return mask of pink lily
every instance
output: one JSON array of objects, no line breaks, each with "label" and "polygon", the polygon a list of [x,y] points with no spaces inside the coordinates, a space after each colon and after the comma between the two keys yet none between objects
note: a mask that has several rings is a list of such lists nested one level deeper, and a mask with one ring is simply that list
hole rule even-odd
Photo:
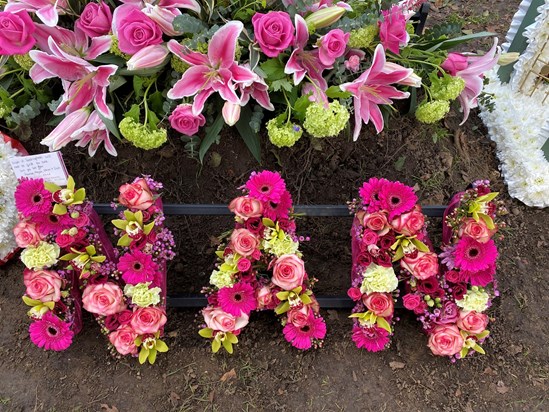
[{"label": "pink lily", "polygon": [[[254,73],[254,78],[252,82],[245,83],[243,82],[238,84],[242,93],[240,105],[245,106],[249,101],[250,97],[254,98],[260,106],[268,110],[273,111],[274,107],[270,100],[268,92],[268,86],[265,82],[263,78]],[[243,67],[249,70],[249,66],[245,65]],[[238,73],[235,78],[238,82]]]},{"label": "pink lily", "polygon": [[225,100],[240,105],[240,100],[235,91],[236,84],[251,85],[256,79],[256,74],[246,67],[238,65],[234,59],[236,46],[238,38],[243,29],[243,24],[239,21],[231,21],[226,24],[215,33],[209,43],[207,55],[193,51],[174,40],[169,40],[168,49],[186,63],[192,66],[183,73],[182,77],[168,92],[167,97],[173,100],[194,95],[192,110],[195,116],[201,113],[209,96],[216,92]]},{"label": "pink lily", "polygon": [[167,56],[169,52],[165,45],[151,45],[145,47],[133,55],[126,63],[128,70],[138,70],[156,67],[160,65],[165,61]]},{"label": "pink lily", "polygon": [[52,132],[41,141],[41,144],[48,146],[50,151],[55,151],[67,145],[72,139],[72,135],[75,131],[80,129],[85,126],[90,116],[91,109],[88,107],[84,107],[69,114],[58,124]]},{"label": "pink lily", "polygon": [[39,19],[45,24],[50,27],[53,27],[57,25],[59,15],[65,14],[64,10],[68,8],[67,0],[9,0],[3,11],[8,11],[14,13],[23,10],[30,12],[34,12]]},{"label": "pink lily", "polygon": [[91,158],[94,156],[99,146],[103,143],[106,150],[111,156],[117,156],[117,152],[110,139],[109,133],[106,126],[96,111],[94,110],[88,119],[85,125],[71,134],[72,141],[78,141],[75,145],[77,147],[86,147],[88,144],[88,152]]},{"label": "pink lily", "polygon": [[295,47],[286,65],[284,71],[285,74],[293,74],[294,85],[298,85],[307,75],[323,90],[327,90],[327,84],[322,74],[325,69],[330,68],[322,64],[319,58],[319,50],[305,51],[309,38],[309,33],[307,24],[303,18],[299,14],[295,14],[295,21],[296,33],[294,45]]},{"label": "pink lily", "polygon": [[354,142],[358,139],[362,126],[362,121],[367,124],[371,119],[376,129],[377,133],[381,132],[384,126],[384,120],[379,105],[384,104],[393,104],[392,99],[404,99],[409,97],[409,93],[400,91],[389,84],[396,83],[400,83],[409,77],[413,73],[413,69],[407,69],[401,66],[395,65],[390,72],[383,72],[386,65],[386,61],[385,52],[382,45],[379,43],[375,50],[371,67],[365,71],[354,81],[340,85],[341,90],[350,92],[354,98],[355,127],[353,136]]}]

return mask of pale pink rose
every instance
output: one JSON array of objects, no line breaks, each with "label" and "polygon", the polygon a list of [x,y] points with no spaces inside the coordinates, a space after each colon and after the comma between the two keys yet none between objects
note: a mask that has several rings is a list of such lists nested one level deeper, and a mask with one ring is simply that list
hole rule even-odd
[{"label": "pale pink rose", "polygon": [[133,183],[122,185],[119,189],[120,194],[118,198],[119,203],[129,208],[140,210],[146,210],[154,204],[154,200],[152,192],[144,179],[140,179]]},{"label": "pale pink rose", "polygon": [[392,228],[397,232],[406,236],[414,236],[421,230],[425,223],[424,216],[419,205],[416,205],[412,211],[403,214],[392,220],[391,223]]},{"label": "pale pink rose", "polygon": [[433,276],[436,276],[438,272],[438,263],[437,254],[430,252],[422,252],[418,251],[417,256],[413,258],[407,256],[403,257],[400,262],[402,267],[407,270],[415,277],[418,279],[423,280]]},{"label": "pale pink rose", "polygon": [[422,300],[420,296],[415,294],[406,294],[403,298],[403,304],[406,309],[411,310],[415,310],[420,304]]},{"label": "pale pink rose", "polygon": [[27,221],[21,221],[14,227],[13,231],[17,245],[22,248],[25,248],[30,245],[34,246],[38,244],[43,239],[38,230],[35,224]]},{"label": "pale pink rose", "polygon": [[394,311],[394,300],[390,294],[374,292],[363,297],[363,302],[369,310],[375,314],[376,316],[380,316],[385,318],[391,316]]},{"label": "pale pink rose", "polygon": [[345,52],[347,43],[351,33],[345,33],[340,29],[335,29],[330,31],[325,35],[320,38],[319,57],[322,64],[328,67],[332,66],[337,58],[341,57]]},{"label": "pale pink rose", "polygon": [[90,37],[92,38],[108,34],[111,29],[112,17],[112,13],[108,5],[104,2],[97,3],[89,2],[83,9],[80,16],[76,21],[75,25]]},{"label": "pale pink rose", "polygon": [[267,309],[272,308],[277,305],[275,305],[275,300],[271,289],[267,286],[264,286],[257,290],[256,294],[256,298],[258,306],[258,309]]},{"label": "pale pink rose", "polygon": [[263,212],[263,206],[261,202],[257,199],[246,196],[244,196],[233,199],[229,205],[229,209],[239,217],[245,221],[250,218],[260,217]]},{"label": "pale pink rose", "polygon": [[462,311],[459,313],[459,317],[457,321],[457,326],[461,329],[466,331],[472,334],[478,334],[484,331],[488,324],[488,315],[474,311]]},{"label": "pale pink rose", "polygon": [[288,311],[288,322],[299,328],[303,327],[308,323],[309,315],[309,307],[304,305],[299,308],[293,308]]},{"label": "pale pink rose", "polygon": [[259,239],[247,229],[235,229],[231,236],[230,248],[240,255],[244,257],[251,256],[255,250],[259,247]]},{"label": "pale pink rose", "polygon": [[265,14],[257,12],[252,16],[252,22],[255,39],[259,45],[263,53],[269,57],[277,57],[283,51],[291,45],[294,39],[294,28],[289,14],[281,11],[272,11]]},{"label": "pale pink rose", "polygon": [[139,308],[134,311],[130,324],[134,331],[139,334],[153,334],[160,330],[164,326],[167,321],[165,310],[154,306],[148,306],[150,307]]},{"label": "pale pink rose", "polygon": [[137,354],[138,349],[134,342],[138,335],[129,325],[124,325],[108,335],[109,340],[111,343],[121,355]]},{"label": "pale pink rose", "polygon": [[484,220],[480,219],[477,221],[473,218],[468,218],[463,221],[459,230],[458,236],[463,236],[464,234],[476,240],[481,243],[487,243],[495,232],[488,229]]},{"label": "pale pink rose", "polygon": [[364,226],[372,230],[377,232],[381,235],[385,234],[389,229],[386,212],[374,212],[376,213],[365,214],[363,221],[363,226]]},{"label": "pale pink rose", "polygon": [[176,107],[173,111],[169,117],[170,124],[172,128],[187,136],[192,136],[196,134],[202,126],[206,123],[206,118],[201,114],[195,116],[192,112],[192,104],[181,104]]},{"label": "pale pink rose", "polygon": [[273,271],[272,282],[284,290],[291,290],[302,285],[305,274],[304,262],[300,258],[293,254],[287,254],[279,257],[276,261],[273,267]]},{"label": "pale pink rose", "polygon": [[452,356],[460,352],[464,344],[464,340],[457,326],[453,325],[436,326],[429,336],[428,345],[434,355],[443,356]]},{"label": "pale pink rose", "polygon": [[10,12],[0,11],[0,26],[3,30],[0,30],[0,55],[4,56],[15,55],[22,55],[27,53],[34,45],[36,41],[33,35],[36,29],[35,25],[27,11],[22,10],[17,12]]},{"label": "pale pink rose", "polygon": [[63,279],[55,271],[47,270],[41,270],[35,271],[28,269],[24,269],[24,283],[26,287],[26,295],[32,299],[41,301],[42,302],[58,302],[61,297],[61,288],[63,284]]},{"label": "pale pink rose", "polygon": [[115,314],[121,312],[126,309],[122,290],[117,284],[110,282],[100,284],[92,284],[85,287],[82,297],[83,307],[89,312],[102,316],[106,316]]},{"label": "pale pink rose", "polygon": [[244,327],[248,324],[249,316],[243,313],[238,318],[225,312],[219,308],[207,307],[202,311],[206,325],[215,331],[227,332],[231,332],[231,333]]},{"label": "pale pink rose", "polygon": [[162,43],[162,32],[159,26],[148,16],[136,8],[117,21],[117,31],[119,43],[119,49],[123,52],[132,55],[147,46],[154,45]]}]

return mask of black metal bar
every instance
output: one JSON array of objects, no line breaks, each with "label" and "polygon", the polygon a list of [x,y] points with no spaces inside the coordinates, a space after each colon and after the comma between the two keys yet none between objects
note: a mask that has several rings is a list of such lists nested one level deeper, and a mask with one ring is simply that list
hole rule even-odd
[{"label": "black metal bar", "polygon": [[419,35],[423,34],[423,30],[426,23],[427,18],[430,8],[430,6],[428,2],[423,3],[418,12],[412,16],[410,20],[411,20],[415,30],[414,29],[415,34]]}]

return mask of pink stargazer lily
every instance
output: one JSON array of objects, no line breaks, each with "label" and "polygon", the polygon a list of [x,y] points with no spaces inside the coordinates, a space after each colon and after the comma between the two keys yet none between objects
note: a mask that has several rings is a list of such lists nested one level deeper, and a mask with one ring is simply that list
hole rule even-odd
[{"label": "pink stargazer lily", "polygon": [[35,13],[38,18],[45,24],[50,27],[57,26],[59,15],[65,14],[65,10],[69,8],[66,0],[8,0],[8,2],[3,10],[15,13],[22,10]]},{"label": "pink stargazer lily", "polygon": [[297,85],[308,75],[322,90],[327,90],[327,83],[322,74],[323,70],[330,68],[322,64],[319,58],[319,49],[308,51],[304,50],[307,45],[309,38],[309,33],[307,24],[303,18],[297,13],[295,17],[296,37],[295,35],[294,49],[284,69],[284,73],[293,75],[294,84]]},{"label": "pink stargazer lily", "polygon": [[110,83],[109,78],[117,71],[118,66],[114,65],[94,66],[80,57],[65,52],[55,41],[51,36],[48,40],[48,46],[52,54],[41,51],[35,50],[29,52],[30,57],[35,63],[29,73],[32,80],[37,83],[49,78],[59,77],[62,81],[65,92],[60,104],[53,114],[68,114],[85,107],[93,102],[99,113],[109,119],[113,119],[113,114],[106,102],[106,91]]},{"label": "pink stargazer lily", "polygon": [[112,43],[112,38],[108,35],[100,36],[91,38],[76,26],[74,31],[59,27],[50,27],[43,24],[35,24],[36,29],[34,34],[37,48],[49,54],[53,54],[48,43],[49,38],[52,37],[54,42],[63,50],[71,55],[78,56],[86,60],[94,60],[100,55],[109,51]]},{"label": "pink stargazer lily", "polygon": [[209,96],[216,92],[225,100],[231,103],[240,104],[241,100],[236,93],[236,86],[241,84],[250,86],[257,78],[256,74],[246,67],[238,65],[235,61],[235,51],[238,38],[243,29],[243,23],[239,21],[231,21],[226,24],[215,33],[209,43],[207,54],[195,52],[174,40],[169,40],[168,49],[186,63],[192,66],[183,73],[182,77],[168,92],[167,97],[173,100],[194,95],[192,110],[195,116],[201,113]]},{"label": "pink stargazer lily", "polygon": [[394,83],[401,84],[403,81],[408,82],[408,80],[413,73],[413,69],[407,69],[393,63],[390,68],[386,68],[386,61],[385,52],[382,45],[379,43],[375,50],[371,67],[363,72],[355,81],[340,85],[341,90],[350,92],[353,95],[354,101],[355,125],[353,137],[354,141],[358,139],[362,126],[362,121],[367,124],[371,119],[376,129],[377,133],[381,132],[384,126],[384,120],[379,105],[384,104],[393,104],[392,99],[404,99],[409,97],[409,93],[400,91],[390,84]]},{"label": "pink stargazer lily", "polygon": [[[274,107],[270,100],[270,97],[268,93],[268,86],[265,82],[263,78],[258,75],[254,73],[254,77],[253,81],[249,82],[242,82],[238,84],[241,92],[241,99],[240,106],[245,106],[249,102],[250,96],[257,101],[257,103],[267,110],[272,111],[274,110]],[[242,67],[249,69],[249,65],[245,65]]]}]

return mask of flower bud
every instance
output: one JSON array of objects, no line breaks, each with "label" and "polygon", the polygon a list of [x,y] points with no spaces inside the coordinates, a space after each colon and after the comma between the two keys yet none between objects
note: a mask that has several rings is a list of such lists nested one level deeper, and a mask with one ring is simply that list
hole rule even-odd
[{"label": "flower bud", "polygon": [[308,27],[312,27],[315,29],[319,29],[327,27],[333,24],[339,20],[343,15],[346,11],[346,9],[342,7],[338,6],[331,6],[319,10],[312,13],[305,18]]},{"label": "flower bud", "polygon": [[227,101],[224,105],[222,110],[222,114],[226,124],[230,126],[235,125],[238,121],[240,117],[241,107],[239,104],[232,103]]},{"label": "flower bud", "polygon": [[162,64],[166,58],[169,52],[165,46],[161,45],[150,45],[140,50],[131,57],[127,62],[127,67],[129,71],[138,70],[156,67]]},{"label": "flower bud", "polygon": [[519,59],[520,54],[517,52],[512,52],[510,53],[502,53],[499,58],[497,64],[501,66],[505,66],[511,64],[515,62]]}]

